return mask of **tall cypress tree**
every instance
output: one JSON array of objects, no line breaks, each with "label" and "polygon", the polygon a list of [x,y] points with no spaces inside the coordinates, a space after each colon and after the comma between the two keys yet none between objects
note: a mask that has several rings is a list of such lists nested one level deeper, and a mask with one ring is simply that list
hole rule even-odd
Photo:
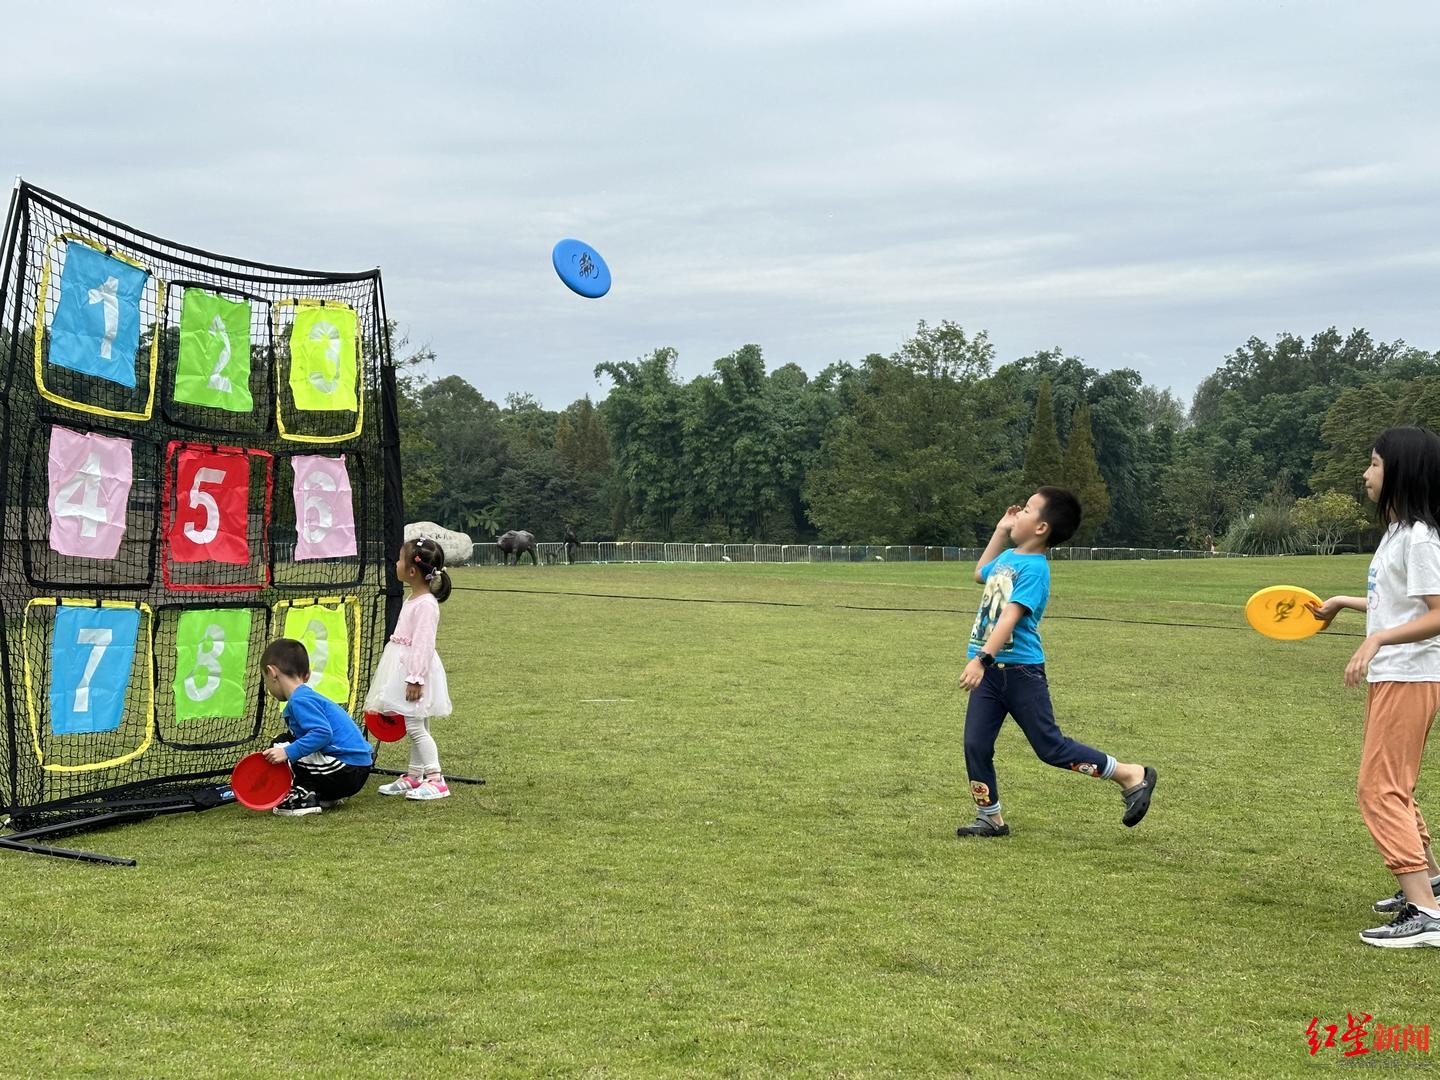
[{"label": "tall cypress tree", "polygon": [[1044,378],[1039,385],[1034,416],[1024,463],[1024,490],[1020,496],[1022,501],[1041,486],[1063,483],[1064,469],[1061,449],[1056,428],[1050,379]]},{"label": "tall cypress tree", "polygon": [[1082,505],[1082,520],[1072,543],[1089,546],[1110,514],[1110,498],[1107,486],[1099,468],[1094,447],[1089,406],[1083,396],[1077,405],[1073,416],[1062,468],[1062,485],[1076,495]]}]

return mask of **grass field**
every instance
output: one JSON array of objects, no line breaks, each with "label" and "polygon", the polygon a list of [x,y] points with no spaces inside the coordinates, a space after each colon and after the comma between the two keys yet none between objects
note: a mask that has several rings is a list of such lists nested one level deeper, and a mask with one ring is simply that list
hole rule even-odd
[{"label": "grass field", "polygon": [[[1312,1016],[1345,1029],[1347,1011],[1398,1025],[1432,1023],[1440,952],[1375,950],[1358,943],[1373,899],[1394,889],[1353,805],[1363,696],[1339,683],[1363,619],[1345,616],[1330,634],[1295,644],[1272,643],[1244,628],[1241,603],[1257,586],[1293,581],[1322,593],[1364,591],[1364,558],[1054,564],[1055,597],[1044,627],[1058,717],[1071,735],[1161,772],[1151,816],[1126,831],[1115,786],[1042,766],[1010,724],[996,755],[1013,835],[1004,842],[959,842],[953,828],[972,816],[961,747],[964,700],[955,683],[978,594],[965,565],[531,567],[461,571],[440,632],[458,715],[435,726],[448,770],[489,779],[433,806],[364,795],[323,816],[290,821],[231,807],[89,835],[71,844],[139,858],[139,867],[119,870],[18,855],[0,856],[7,1011],[0,1074],[22,1076],[902,1075],[1287,1076],[1342,1059],[1338,1048],[1310,1056],[1304,1033]],[[1427,1064],[1414,1050],[1391,1061]]]}]

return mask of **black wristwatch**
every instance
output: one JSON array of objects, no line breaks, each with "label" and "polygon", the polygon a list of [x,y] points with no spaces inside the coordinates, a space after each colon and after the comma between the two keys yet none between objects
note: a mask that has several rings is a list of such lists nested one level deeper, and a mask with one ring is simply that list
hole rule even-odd
[{"label": "black wristwatch", "polygon": [[987,652],[982,650],[976,655],[983,668],[988,668],[995,664],[996,658]]}]

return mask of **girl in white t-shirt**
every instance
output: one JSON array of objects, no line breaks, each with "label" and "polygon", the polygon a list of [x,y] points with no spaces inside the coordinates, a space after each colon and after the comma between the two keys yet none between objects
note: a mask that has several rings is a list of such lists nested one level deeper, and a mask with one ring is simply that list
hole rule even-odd
[{"label": "girl in white t-shirt", "polygon": [[1389,870],[1396,876],[1400,891],[1374,905],[1376,911],[1395,913],[1392,923],[1361,932],[1362,942],[1384,947],[1440,946],[1440,911],[1435,894],[1440,877],[1429,834],[1414,797],[1426,740],[1440,704],[1440,513],[1440,436],[1422,427],[1399,427],[1386,430],[1376,439],[1363,483],[1386,530],[1369,566],[1367,597],[1334,596],[1311,611],[1327,625],[1342,608],[1367,611],[1367,637],[1351,658],[1343,675],[1347,687],[1369,682],[1357,790],[1361,814]]}]

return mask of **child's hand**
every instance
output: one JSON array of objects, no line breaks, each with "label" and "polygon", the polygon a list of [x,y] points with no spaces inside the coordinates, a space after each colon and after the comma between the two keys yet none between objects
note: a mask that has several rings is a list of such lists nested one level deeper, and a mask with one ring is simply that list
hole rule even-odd
[{"label": "child's hand", "polygon": [[1340,601],[1341,597],[1330,597],[1320,605],[1306,604],[1306,607],[1315,618],[1321,621],[1326,629],[1340,611],[1344,609],[1344,605]]},{"label": "child's hand", "polygon": [[1372,635],[1365,639],[1362,644],[1353,655],[1346,667],[1344,677],[1344,684],[1348,687],[1358,686],[1365,682],[1369,664],[1377,653],[1380,645]]},{"label": "child's hand", "polygon": [[1010,505],[997,523],[997,531],[1002,531],[1008,534],[1013,528],[1016,523],[1017,515],[1022,511],[1023,507],[1019,505]]},{"label": "child's hand", "polygon": [[278,765],[287,763],[288,759],[285,748],[273,746],[261,752],[263,756],[269,763]]},{"label": "child's hand", "polygon": [[964,668],[960,677],[960,684],[968,693],[980,685],[984,675],[984,668],[979,659],[975,658],[970,660]]},{"label": "child's hand", "polygon": [[423,685],[414,683],[408,683],[406,689],[406,700],[409,702],[416,702],[421,699],[423,692]]}]

